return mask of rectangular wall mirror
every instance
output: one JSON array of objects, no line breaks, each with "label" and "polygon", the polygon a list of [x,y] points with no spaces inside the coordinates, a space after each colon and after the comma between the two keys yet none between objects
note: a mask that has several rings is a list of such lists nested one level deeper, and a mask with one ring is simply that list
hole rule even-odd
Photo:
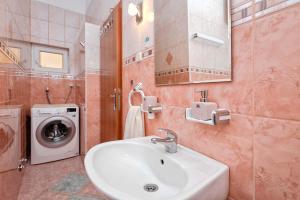
[{"label": "rectangular wall mirror", "polygon": [[184,0],[178,1],[166,0],[164,1],[154,1],[155,22],[155,80],[157,85],[169,85],[197,83],[232,81],[231,62],[231,28],[230,5],[229,0]]}]

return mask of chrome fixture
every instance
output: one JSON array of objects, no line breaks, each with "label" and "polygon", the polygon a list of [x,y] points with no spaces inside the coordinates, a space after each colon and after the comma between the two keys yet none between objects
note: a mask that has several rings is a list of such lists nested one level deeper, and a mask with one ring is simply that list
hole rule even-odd
[{"label": "chrome fixture", "polygon": [[173,131],[169,129],[165,129],[161,128],[157,130],[161,132],[165,132],[167,133],[167,137],[163,139],[159,138],[153,138],[152,137],[151,142],[155,144],[158,143],[163,143],[165,146],[166,152],[171,153],[176,153],[177,151],[177,134]]},{"label": "chrome fixture", "polygon": [[129,93],[128,98],[128,102],[130,107],[133,106],[132,103],[131,99],[134,94],[137,93],[141,95],[141,97],[142,101],[145,97],[145,94],[142,89],[143,89],[143,85],[141,82],[137,84]]},{"label": "chrome fixture", "polygon": [[212,116],[213,114],[213,118],[214,124],[228,124],[231,118],[230,113],[230,111],[226,109],[218,109],[214,111],[213,110]]},{"label": "chrome fixture", "polygon": [[196,33],[194,34],[193,34],[192,38],[200,41],[203,41],[215,46],[221,46],[225,44],[226,43],[222,40],[212,36],[206,34],[200,33]]},{"label": "chrome fixture", "polygon": [[84,49],[85,47],[85,42],[81,41],[79,43]]},{"label": "chrome fixture", "polygon": [[140,81],[129,93],[128,98],[129,107],[133,106],[132,101],[131,102],[132,97],[135,93],[139,94],[141,97],[142,102],[140,106],[141,106],[141,111],[145,113],[147,113],[147,118],[150,119],[154,119],[155,117],[155,115],[153,114],[157,113],[162,112],[162,105],[157,102],[157,97],[156,100],[151,102],[150,104],[146,103],[147,101],[147,99],[155,97],[153,96],[146,96],[144,92],[143,91],[143,85]]},{"label": "chrome fixture", "polygon": [[200,102],[207,102],[208,96],[208,90],[196,90],[195,93],[200,93],[201,97]]},{"label": "chrome fixture", "polygon": [[157,105],[153,106],[151,104],[148,108],[148,112],[151,113],[155,113],[162,112],[162,105]]},{"label": "chrome fixture", "polygon": [[144,89],[143,88],[143,84],[141,82],[137,84],[134,88],[135,91],[140,90]]},{"label": "chrome fixture", "polygon": [[19,172],[20,170],[20,172],[24,169],[27,162],[28,161],[27,158],[22,158],[19,160],[19,164],[17,168]]}]

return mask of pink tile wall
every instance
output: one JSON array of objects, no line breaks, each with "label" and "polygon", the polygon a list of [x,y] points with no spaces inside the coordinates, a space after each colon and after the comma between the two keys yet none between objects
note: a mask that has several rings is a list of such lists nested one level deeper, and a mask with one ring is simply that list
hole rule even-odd
[{"label": "pink tile wall", "polygon": [[[10,108],[6,106],[10,106],[13,108],[20,107],[21,111],[20,116],[15,120],[20,120],[18,125],[20,128],[16,134],[21,137],[22,142],[18,145],[12,145],[8,146],[9,152],[14,152],[19,156],[25,156],[25,145],[24,141],[26,141],[26,121],[25,114],[29,111],[28,107],[29,103],[29,94],[30,88],[25,74],[17,68],[13,69],[9,69],[9,67],[4,64],[1,64],[0,75],[0,105],[1,109]],[[22,177],[23,173],[21,173],[16,170],[18,163],[13,163],[14,159],[10,159],[6,156],[11,156],[11,154],[6,151],[0,153],[1,162],[7,161],[15,166],[15,170],[12,169],[7,172],[7,168],[3,169],[1,164],[0,171],[0,199],[17,199],[18,191],[21,185]],[[3,134],[3,124],[5,125],[7,123],[7,119],[0,117],[0,123],[2,124],[2,128],[0,136],[0,140],[3,142],[7,141]],[[10,65],[11,68],[14,65]],[[17,160],[21,158],[18,157]]]},{"label": "pink tile wall", "polygon": [[[49,78],[35,77],[31,77],[30,80],[30,85],[31,89],[30,92],[30,96],[31,100],[30,101],[31,105],[38,104],[48,104],[45,93],[45,90],[48,86],[50,93],[50,99],[52,104],[64,104],[68,94],[70,90],[70,85],[74,85],[75,81],[74,80],[66,79],[55,79]],[[73,87],[69,100],[67,103],[75,103],[75,88]]]},{"label": "pink tile wall", "polygon": [[85,73],[80,74],[77,78],[76,76],[75,85],[75,100],[76,104],[80,105],[81,104],[85,104],[85,88],[86,82],[85,77]]},{"label": "pink tile wall", "polygon": [[22,71],[5,69],[4,68],[0,70],[0,106],[3,105],[23,105],[26,112],[28,111],[30,104],[30,86],[28,77],[23,73],[21,72]]},{"label": "pink tile wall", "polygon": [[84,155],[90,148],[100,143],[100,136],[101,138],[100,131],[100,114],[101,110],[100,105],[100,73],[87,73],[83,72],[76,79],[76,95],[75,93],[76,103],[81,107],[85,107],[81,111],[80,115],[81,133],[81,151]]},{"label": "pink tile wall", "polygon": [[86,140],[87,138],[87,150],[96,145],[100,143],[100,127],[100,111],[101,113],[100,104],[100,75],[98,74],[87,74],[86,77],[86,97],[85,102],[86,100],[87,114],[87,129],[86,131],[87,135]]},{"label": "pink tile wall", "polygon": [[[127,96],[131,88],[130,79],[135,83],[143,82],[146,94],[158,96],[160,101],[164,106],[163,112],[154,120],[146,120],[146,135],[158,135],[156,129],[160,127],[174,129],[179,134],[179,143],[227,164],[230,168],[230,199],[245,200],[251,199],[264,200],[300,199],[300,193],[300,139],[300,55],[300,24],[300,4],[285,9],[233,28],[233,81],[229,83],[216,83],[176,86],[156,87],[154,80],[154,57],[148,58],[141,62],[127,65],[123,67],[123,124],[128,110]],[[232,112],[232,119],[229,125],[213,127],[186,121],[185,116],[185,108],[190,106],[193,101],[199,98],[193,91],[197,89],[209,89],[209,99],[218,103],[220,107],[229,108]]]},{"label": "pink tile wall", "polygon": [[8,75],[6,71],[2,71],[1,73],[0,71],[0,89],[1,93],[0,94],[0,104],[2,105],[6,103],[8,100],[9,102],[8,91]]}]

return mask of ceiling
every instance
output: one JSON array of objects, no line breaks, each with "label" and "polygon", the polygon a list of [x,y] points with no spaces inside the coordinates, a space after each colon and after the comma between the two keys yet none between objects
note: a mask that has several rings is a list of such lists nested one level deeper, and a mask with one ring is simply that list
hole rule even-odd
[{"label": "ceiling", "polygon": [[83,14],[87,13],[86,12],[86,10],[89,6],[89,4],[93,1],[91,0],[35,0],[38,1],[52,5],[58,7],[68,10]]}]

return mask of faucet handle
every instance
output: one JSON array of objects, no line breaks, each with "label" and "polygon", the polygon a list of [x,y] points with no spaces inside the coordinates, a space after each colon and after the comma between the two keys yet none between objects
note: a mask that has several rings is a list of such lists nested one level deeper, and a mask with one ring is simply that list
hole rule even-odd
[{"label": "faucet handle", "polygon": [[167,133],[167,137],[174,139],[176,142],[178,137],[177,134],[172,130],[163,128],[159,128],[158,131],[161,132],[166,132]]}]

